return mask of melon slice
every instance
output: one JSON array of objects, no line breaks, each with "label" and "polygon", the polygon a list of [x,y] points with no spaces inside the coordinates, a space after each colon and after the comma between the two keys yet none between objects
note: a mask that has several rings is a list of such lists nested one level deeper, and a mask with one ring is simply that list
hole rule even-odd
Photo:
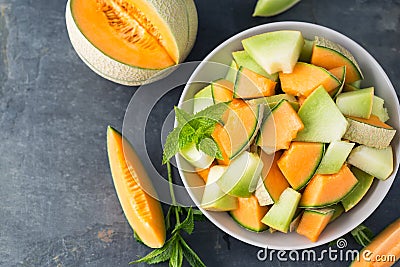
[{"label": "melon slice", "polygon": [[346,49],[338,44],[335,43],[322,37],[315,37],[315,38],[312,56],[311,59],[311,63],[315,65],[320,66],[326,69],[332,69],[337,67],[346,66],[346,83],[351,83],[363,79],[362,73],[353,55]]},{"label": "melon slice", "polygon": [[267,73],[272,74],[279,72],[291,73],[299,57],[301,51],[304,45],[304,40],[301,32],[288,30],[286,31],[278,31],[265,33],[247,38],[241,41],[245,50]]},{"label": "melon slice", "polygon": [[320,163],[316,172],[318,174],[333,174],[339,172],[339,171],[345,162],[348,156],[353,148],[355,144],[353,143],[342,141],[335,141],[330,143]]},{"label": "melon slice", "polygon": [[273,74],[270,74],[265,71],[262,67],[255,62],[245,50],[240,50],[242,51],[236,51],[232,53],[232,55],[238,67],[242,66],[271,80],[275,81],[279,78],[277,73]]},{"label": "melon slice", "polygon": [[289,9],[299,2],[301,1],[299,0],[278,0],[280,1],[272,0],[258,0],[253,15],[254,16],[259,16],[268,17],[277,15]]},{"label": "melon slice", "polygon": [[313,46],[314,42],[313,40],[304,39],[304,43],[305,42],[300,54],[298,61],[308,63],[310,63],[311,59]]},{"label": "melon slice", "polygon": [[288,232],[290,224],[295,214],[299,202],[301,197],[301,194],[291,188],[287,188],[281,195],[278,201],[271,207],[267,213],[263,218],[261,222],[276,230],[286,233]]},{"label": "melon slice", "polygon": [[374,179],[374,177],[353,166],[351,168],[352,173],[355,175],[356,179],[357,177],[358,182],[353,191],[342,199],[341,202],[346,212],[353,208],[354,206],[358,204],[368,191],[372,184]]},{"label": "melon slice", "polygon": [[274,107],[269,115],[263,123],[261,127],[260,134],[257,143],[267,154],[271,154],[276,151],[282,149],[286,149],[290,146],[290,142],[295,138],[298,132],[304,128],[303,124],[301,120],[296,112],[290,104],[287,101],[283,100]]},{"label": "melon slice", "polygon": [[336,203],[338,204],[335,204],[328,207],[334,209],[334,212],[330,220],[330,223],[334,221],[343,214],[344,210],[344,208],[341,203]]},{"label": "melon slice", "polygon": [[330,221],[334,213],[334,209],[328,208],[323,209],[306,209],[303,214],[299,224],[296,230],[297,233],[306,237],[313,242],[317,241],[320,235]]},{"label": "melon slice", "polygon": [[324,150],[324,144],[320,143],[296,142],[292,142],[288,150],[286,150],[277,162],[279,168],[293,189],[299,190],[305,186],[313,176],[323,156]]},{"label": "melon slice", "polygon": [[299,224],[303,214],[303,210],[301,209],[297,209],[297,210],[289,227],[289,232],[295,232]]},{"label": "melon slice", "polygon": [[89,67],[103,77],[122,84],[131,85],[140,85],[162,70],[183,61],[191,50],[197,34],[197,12],[194,2],[190,0],[184,2],[174,0],[165,5],[164,1],[152,0],[140,0],[136,1],[120,0],[69,0],[66,9],[66,22],[69,36],[72,44],[78,54]]},{"label": "melon slice", "polygon": [[238,206],[238,202],[237,198],[231,196],[224,193],[218,186],[216,182],[223,175],[228,168],[224,166],[219,166],[217,165],[210,168],[207,181],[203,194],[200,206],[204,209],[212,211],[227,211],[236,209]]},{"label": "melon slice", "polygon": [[141,239],[143,243],[152,248],[159,248],[163,246],[166,238],[166,232],[163,212],[160,203],[156,198],[156,193],[152,185],[151,181],[138,156],[127,140],[116,130],[109,126],[107,130],[107,150],[111,172],[114,184],[121,206],[130,225]]},{"label": "melon slice", "polygon": [[298,62],[291,73],[279,73],[279,77],[281,82],[281,87],[284,92],[292,95],[299,96],[303,96],[307,97],[317,88],[322,85],[329,93],[333,91],[340,86],[340,81],[333,75],[328,71],[320,67],[314,65],[301,62]]},{"label": "melon slice", "polygon": [[371,115],[369,119],[358,118],[354,117],[348,117],[349,126],[343,137],[345,139],[361,144],[372,147],[379,148],[385,148],[389,146],[396,132],[396,130],[389,125],[380,121],[378,117]]},{"label": "melon slice", "polygon": [[260,221],[265,215],[270,208],[266,206],[260,206],[256,197],[253,195],[248,198],[238,198],[238,208],[234,210],[230,211],[230,214],[235,221],[240,225],[247,229],[252,231],[259,232],[266,230],[268,227]]},{"label": "melon slice", "polygon": [[276,82],[273,81],[248,69],[241,66],[238,71],[235,82],[234,87],[234,91],[233,98],[240,98],[247,99],[256,98],[275,95],[275,90]]},{"label": "melon slice", "polygon": [[190,143],[180,150],[179,152],[186,161],[187,161],[193,166],[200,169],[206,169],[211,165],[215,158],[208,155],[202,151],[197,149],[195,143]]},{"label": "melon slice", "polygon": [[270,197],[272,198],[273,202],[277,202],[280,196],[284,190],[290,186],[285,177],[279,168],[277,163],[283,152],[279,151],[275,152],[273,155],[269,155],[262,151],[261,152],[260,157],[263,163],[262,175],[263,181],[264,186]]},{"label": "melon slice", "polygon": [[298,111],[299,107],[300,107],[299,104],[294,96],[287,94],[278,94],[270,96],[258,98],[249,100],[246,102],[251,105],[265,104],[268,105],[269,109],[265,109],[266,112],[268,112],[277,105],[280,101],[284,100],[288,101],[295,111]]},{"label": "melon slice", "polygon": [[381,180],[386,180],[390,175],[393,171],[393,154],[391,146],[383,149],[378,149],[362,145],[353,149],[348,158],[348,163]]},{"label": "melon slice", "polygon": [[212,93],[212,89],[211,85],[209,85],[207,86],[194,95],[193,104],[193,112],[194,114],[214,104],[213,96]]},{"label": "melon slice", "polygon": [[335,104],[330,96],[322,86],[320,86],[309,96],[307,98],[301,106],[298,112],[300,118],[304,125],[304,129],[298,132],[297,136],[295,139],[296,141],[315,142],[328,143],[340,140],[346,131],[348,125],[347,121]]},{"label": "melon slice", "polygon": [[232,196],[241,197],[250,197],[255,190],[262,170],[263,165],[258,155],[245,151],[232,161],[228,167],[221,177],[217,182],[222,191]]},{"label": "melon slice", "polygon": [[374,96],[373,99],[372,111],[371,114],[376,116],[378,117],[380,121],[385,122],[389,119],[388,111],[387,110],[384,106],[384,100],[381,98],[377,96]]},{"label": "melon slice", "polygon": [[233,60],[232,60],[229,68],[227,73],[225,77],[225,80],[229,81],[233,83],[234,83],[236,79],[236,75],[237,73],[238,67],[235,61]]},{"label": "melon slice", "polygon": [[257,184],[257,187],[254,193],[254,195],[257,199],[260,206],[263,206],[272,205],[274,202],[270,194],[267,190],[264,184],[262,176],[261,175]]},{"label": "melon slice", "polygon": [[334,174],[327,175],[317,174],[313,177],[306,187],[303,193],[299,206],[302,207],[310,207],[315,208],[328,206],[340,202],[354,187],[358,181],[357,179],[346,165],[344,165],[338,173]]},{"label": "melon slice", "polygon": [[340,86],[330,92],[330,94],[332,98],[336,98],[343,90],[345,84],[346,70],[346,66],[343,66],[332,69],[330,69],[329,72],[337,78],[340,82]]},{"label": "melon slice", "polygon": [[214,162],[206,169],[202,169],[198,168],[194,169],[196,170],[196,172],[205,183],[207,183],[208,177],[210,170],[214,165],[215,167],[215,162]]},{"label": "melon slice", "polygon": [[372,111],[374,91],[374,87],[370,87],[368,88],[362,89],[355,91],[349,92],[345,92],[338,95],[336,99],[336,104],[342,113],[347,116],[351,116],[369,119]]},{"label": "melon slice", "polygon": [[211,83],[213,99],[215,104],[223,102],[227,102],[232,101],[233,97],[233,91],[234,85],[233,83],[229,81],[224,79],[220,79]]}]

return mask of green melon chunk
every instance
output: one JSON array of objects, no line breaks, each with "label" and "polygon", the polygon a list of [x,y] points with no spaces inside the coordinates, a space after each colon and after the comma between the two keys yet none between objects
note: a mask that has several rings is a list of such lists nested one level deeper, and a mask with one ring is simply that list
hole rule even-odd
[{"label": "green melon chunk", "polygon": [[206,210],[215,211],[227,211],[237,209],[238,205],[238,201],[237,198],[231,196],[224,193],[219,187],[216,182],[223,174],[227,168],[226,166],[214,166],[210,168],[210,169],[206,185],[204,191],[200,206]]},{"label": "green melon chunk", "polygon": [[372,111],[374,91],[374,87],[370,87],[368,88],[350,92],[345,92],[338,95],[336,99],[336,103],[339,109],[344,115],[357,117],[364,118],[368,119],[370,116]]},{"label": "green melon chunk", "polygon": [[242,66],[252,71],[261,75],[274,81],[277,81],[278,77],[278,73],[272,74],[270,74],[265,71],[261,66],[257,64],[257,62],[253,60],[250,56],[245,50],[240,50],[242,51],[237,51],[232,53],[232,55],[238,67]]},{"label": "green melon chunk", "polygon": [[347,119],[349,123],[349,126],[343,137],[345,139],[361,144],[372,147],[379,148],[384,148],[388,147],[396,132],[396,130],[387,125],[382,123],[383,125],[376,124],[376,122],[371,122],[353,117]]},{"label": "green melon chunk", "polygon": [[384,100],[381,98],[377,96],[374,96],[373,99],[372,111],[371,113],[379,118],[382,122],[386,122],[389,118],[388,112],[386,108],[384,108]]},{"label": "green melon chunk", "polygon": [[367,193],[373,182],[374,176],[370,175],[355,167],[351,167],[352,172],[358,180],[358,182],[352,192],[345,196],[341,201],[342,204],[346,212],[348,211],[356,205],[365,195]]},{"label": "green melon chunk", "polygon": [[215,158],[210,156],[206,154],[202,151],[197,149],[195,143],[190,143],[180,150],[179,152],[183,157],[186,161],[187,161],[193,166],[200,169],[205,169],[209,167],[211,165]]},{"label": "green melon chunk", "polygon": [[350,92],[359,90],[361,89],[350,84],[345,83],[343,88],[343,92]]},{"label": "green melon chunk", "polygon": [[330,143],[334,141],[339,141],[346,131],[348,125],[347,121],[335,104],[330,96],[322,86],[320,86],[308,96],[299,110],[298,114],[304,125],[304,129],[298,132],[297,136],[294,140],[298,141],[313,142]]},{"label": "green melon chunk", "polygon": [[301,196],[301,194],[291,188],[286,188],[282,193],[278,201],[274,204],[263,218],[261,222],[276,230],[286,233],[288,232],[290,224],[292,221],[297,209]]},{"label": "green melon chunk", "polygon": [[212,92],[212,87],[213,86],[209,85],[207,86],[194,95],[193,104],[193,112],[194,114],[214,104],[214,102]]},{"label": "green melon chunk", "polygon": [[363,80],[358,80],[353,82],[350,84],[356,88],[360,89],[361,87],[360,88],[361,84],[361,81]]},{"label": "green melon chunk", "polygon": [[326,151],[325,155],[324,155],[316,172],[318,174],[333,174],[339,172],[345,161],[353,148],[355,144],[343,141],[335,141],[330,143]]},{"label": "green melon chunk", "polygon": [[263,164],[261,160],[257,154],[249,153],[251,152],[244,151],[233,160],[232,160],[230,164],[225,172],[217,182],[222,191],[223,191],[227,194],[238,197],[250,197],[256,188],[259,178],[261,174]]},{"label": "green melon chunk", "polygon": [[297,210],[289,227],[289,232],[295,232],[301,220],[301,218],[303,214],[303,210],[301,209],[297,209]]},{"label": "green melon chunk", "polygon": [[299,59],[298,61],[309,63],[311,62],[312,50],[314,43],[314,41],[312,40],[304,39],[305,42],[299,57]]},{"label": "green melon chunk", "polygon": [[255,196],[257,199],[260,206],[265,206],[274,204],[274,202],[267,189],[266,188],[262,178],[262,175],[259,179],[256,190],[255,191]]},{"label": "green melon chunk", "polygon": [[245,50],[267,73],[272,74],[281,71],[285,73],[291,73],[299,57],[301,51],[304,45],[304,39],[300,31],[281,30],[283,31],[275,31],[253,36],[243,40],[242,43]]},{"label": "green melon chunk", "polygon": [[237,73],[238,67],[234,60],[232,60],[232,61],[229,68],[227,73],[225,77],[225,80],[227,80],[233,83],[234,83],[236,79],[236,75]]},{"label": "green melon chunk", "polygon": [[336,204],[329,207],[335,210],[334,211],[334,212],[330,220],[330,223],[337,219],[342,213],[343,215],[344,210],[343,206],[339,203]]},{"label": "green melon chunk", "polygon": [[301,1],[299,0],[258,0],[254,11],[253,16],[259,16],[268,17],[277,15],[289,9],[299,2]]},{"label": "green melon chunk", "polygon": [[361,145],[353,149],[348,158],[348,163],[369,174],[377,178],[382,180],[386,180],[390,176],[393,171],[393,154],[391,146],[383,149],[379,149],[370,147],[363,145]]}]

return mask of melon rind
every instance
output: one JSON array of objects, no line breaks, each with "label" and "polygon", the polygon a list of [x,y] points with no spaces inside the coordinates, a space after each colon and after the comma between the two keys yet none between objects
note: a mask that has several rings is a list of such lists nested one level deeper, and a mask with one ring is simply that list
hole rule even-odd
[{"label": "melon rind", "polygon": [[[104,78],[120,84],[131,86],[135,86],[156,81],[170,74],[176,68],[162,69],[150,69],[142,68],[125,64],[105,54],[87,39],[80,30],[74,20],[71,10],[71,0],[68,0],[66,8],[66,23],[67,29],[71,43],[80,58],[84,61],[86,65],[96,73]],[[177,45],[179,53],[179,62],[181,62],[187,57],[193,46],[196,38],[198,25],[196,8],[193,0],[181,0],[169,1],[147,0],[154,8],[169,27]]]}]

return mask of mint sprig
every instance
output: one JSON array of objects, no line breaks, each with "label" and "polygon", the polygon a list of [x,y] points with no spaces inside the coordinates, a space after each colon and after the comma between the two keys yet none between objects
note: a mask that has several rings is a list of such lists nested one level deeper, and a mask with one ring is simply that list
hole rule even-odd
[{"label": "mint sprig", "polygon": [[220,120],[228,107],[227,103],[219,103],[206,108],[195,114],[190,114],[175,106],[175,114],[177,122],[177,126],[167,137],[164,147],[162,164],[165,164],[181,149],[190,144],[195,143],[197,149],[198,149],[210,156],[218,159],[222,159],[222,154],[218,146],[212,138],[211,135],[216,125]]},{"label": "mint sprig", "polygon": [[[184,259],[193,267],[205,267],[205,265],[194,251],[190,247],[186,242],[182,236],[182,230],[188,234],[191,234],[194,229],[194,222],[197,218],[201,218],[203,216],[199,210],[195,210],[191,207],[187,208],[178,206],[175,197],[172,185],[172,171],[170,161],[167,162],[168,178],[170,186],[170,191],[172,203],[166,216],[166,226],[167,230],[170,230],[170,237],[161,248],[155,249],[145,256],[129,263],[132,264],[140,263],[144,262],[148,264],[156,264],[162,262],[169,261],[169,267],[181,267]],[[175,225],[172,230],[172,221],[175,220]],[[183,221],[181,215],[185,215]],[[175,219],[171,217],[175,215]]]},{"label": "mint sprig", "polygon": [[372,239],[374,238],[374,234],[369,228],[362,224],[359,225],[351,231],[351,235],[352,235],[356,242],[364,247],[371,243]]}]

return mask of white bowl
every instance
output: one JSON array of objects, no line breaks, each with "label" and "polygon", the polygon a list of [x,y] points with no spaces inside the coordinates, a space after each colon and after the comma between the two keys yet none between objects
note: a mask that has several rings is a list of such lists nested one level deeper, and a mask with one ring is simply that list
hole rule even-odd
[{"label": "white bowl", "polygon": [[[232,59],[231,53],[238,50],[242,50],[241,40],[251,36],[267,32],[281,30],[300,30],[305,38],[312,39],[318,35],[340,44],[349,50],[356,57],[365,77],[361,86],[375,86],[375,94],[385,99],[385,105],[388,109],[390,117],[388,123],[396,129],[400,129],[400,109],[395,91],[389,79],[380,65],[364,48],[349,38],[335,31],[325,27],[313,24],[301,22],[278,22],[258,26],[244,31],[230,38],[221,44],[210,53],[197,68],[192,75],[182,94],[179,104],[182,108],[184,102],[192,98],[194,94],[205,85],[190,83],[204,79],[210,81],[225,77],[225,68],[220,70],[206,67],[206,61],[218,62],[229,65]],[[385,181],[375,181],[368,193],[356,207],[341,216],[324,230],[317,242],[312,242],[296,233],[283,234],[278,232],[271,234],[267,231],[260,233],[251,232],[241,227],[225,212],[211,212],[201,209],[208,219],[223,231],[236,238],[249,244],[260,247],[267,247],[271,249],[288,250],[311,248],[334,240],[349,232],[371,215],[380,204],[389,190],[395,178],[398,168],[400,150],[398,132],[392,142],[395,158],[393,174]],[[177,163],[182,180],[194,202],[199,206],[202,190],[197,188],[200,180],[195,173],[182,171],[182,168],[188,169],[187,165],[181,157],[177,155]]]}]

